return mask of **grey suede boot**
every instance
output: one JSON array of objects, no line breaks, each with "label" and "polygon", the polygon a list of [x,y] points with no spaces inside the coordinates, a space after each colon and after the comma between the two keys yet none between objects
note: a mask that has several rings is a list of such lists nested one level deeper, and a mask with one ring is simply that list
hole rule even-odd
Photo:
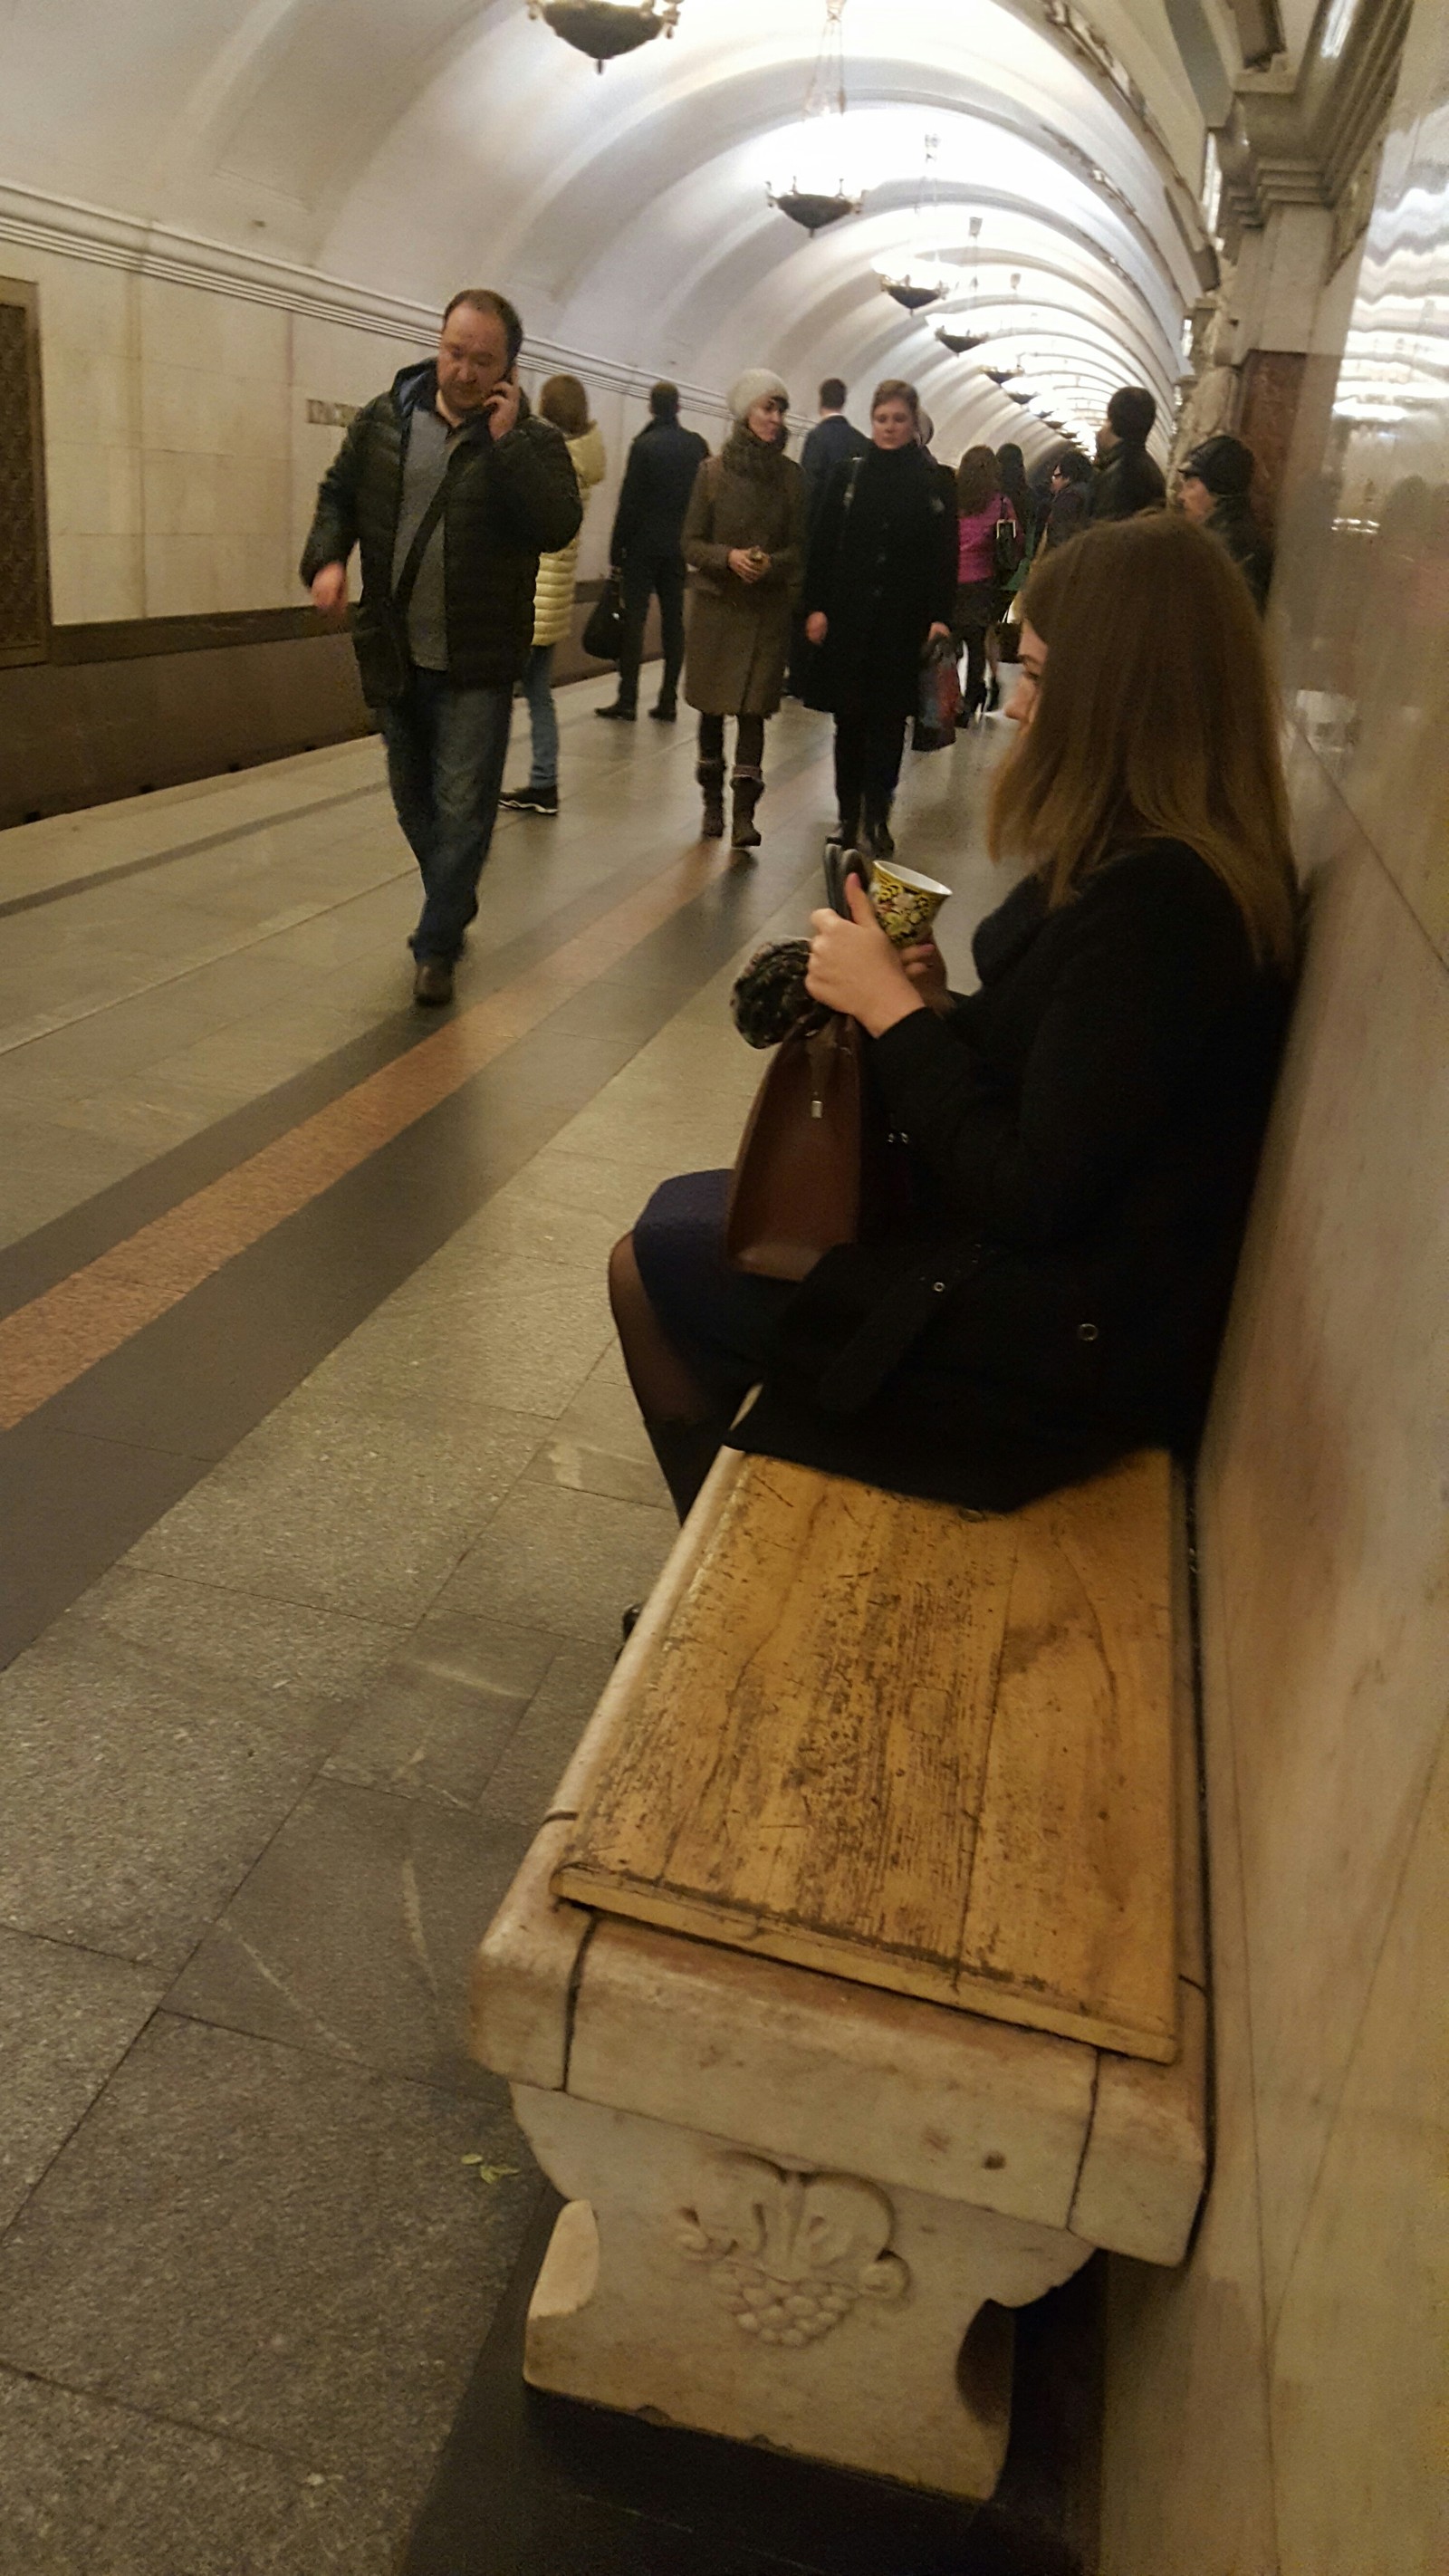
[{"label": "grey suede boot", "polygon": [[736,770],[733,781],[733,810],[731,844],[735,849],[748,849],[760,846],[761,836],[754,824],[755,809],[764,791],[764,780],[759,772]]}]

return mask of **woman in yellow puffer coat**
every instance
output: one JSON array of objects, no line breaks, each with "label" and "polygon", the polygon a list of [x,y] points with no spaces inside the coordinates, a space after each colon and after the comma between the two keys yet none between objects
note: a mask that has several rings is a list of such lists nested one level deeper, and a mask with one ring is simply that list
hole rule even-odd
[{"label": "woman in yellow puffer coat", "polygon": [[[513,812],[555,814],[558,810],[558,728],[552,688],[552,667],[556,645],[569,633],[574,605],[580,537],[576,536],[566,548],[540,558],[536,589],[533,645],[524,685],[531,718],[532,764],[527,788],[503,794],[502,807]],[[548,380],[539,395],[539,415],[560,429],[566,438],[585,508],[593,488],[603,480],[606,470],[605,448],[597,427],[589,418],[587,391],[576,377],[564,373]]]}]

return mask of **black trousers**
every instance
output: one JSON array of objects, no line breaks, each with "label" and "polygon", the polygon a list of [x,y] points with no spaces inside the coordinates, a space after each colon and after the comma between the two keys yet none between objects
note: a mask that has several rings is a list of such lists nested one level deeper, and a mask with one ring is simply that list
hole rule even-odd
[{"label": "black trousers", "polygon": [[660,697],[666,704],[675,701],[685,653],[684,603],[685,567],[681,554],[627,556],[622,567],[622,645],[619,669],[619,702],[625,709],[636,710],[646,621],[652,596],[657,594],[660,604],[664,666]]},{"label": "black trousers", "polygon": [[860,697],[843,704],[836,712],[834,749],[835,777],[840,820],[847,840],[854,840],[863,812],[867,820],[888,820],[903,758],[907,718]]},{"label": "black trousers", "polygon": [[[766,719],[759,715],[742,714],[736,720],[736,774],[762,770]],[[698,736],[698,755],[701,766],[718,764],[723,770],[725,759],[725,716],[702,714],[699,719]]]}]

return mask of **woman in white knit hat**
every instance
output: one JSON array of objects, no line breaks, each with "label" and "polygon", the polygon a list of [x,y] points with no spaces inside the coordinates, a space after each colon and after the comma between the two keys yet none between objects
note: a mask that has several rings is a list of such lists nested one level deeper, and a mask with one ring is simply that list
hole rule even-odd
[{"label": "woman in white knit hat", "polygon": [[721,837],[724,830],[725,722],[736,718],[732,845],[740,850],[760,845],[753,814],[763,791],[764,724],[780,703],[791,638],[792,612],[804,569],[805,491],[800,468],[786,456],[788,394],[778,375],[759,368],[740,377],[729,398],[735,424],[719,456],[701,465],[683,530],[683,552],[690,571],[691,606],[685,670],[685,697],[700,714],[698,776],[704,795],[702,838]]}]

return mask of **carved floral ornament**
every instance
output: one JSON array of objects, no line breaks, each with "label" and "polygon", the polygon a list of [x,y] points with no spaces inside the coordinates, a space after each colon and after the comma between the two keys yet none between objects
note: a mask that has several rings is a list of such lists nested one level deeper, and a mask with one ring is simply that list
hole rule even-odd
[{"label": "carved floral ornament", "polygon": [[752,2155],[728,2154],[712,2160],[694,2203],[676,2213],[674,2238],[682,2253],[709,2266],[710,2284],[743,2333],[762,2344],[800,2349],[829,2333],[864,2297],[885,2305],[902,2299],[911,2284],[907,2265],[888,2250],[894,2222],[891,2204],[877,2187],[846,2175],[788,2172]]}]

